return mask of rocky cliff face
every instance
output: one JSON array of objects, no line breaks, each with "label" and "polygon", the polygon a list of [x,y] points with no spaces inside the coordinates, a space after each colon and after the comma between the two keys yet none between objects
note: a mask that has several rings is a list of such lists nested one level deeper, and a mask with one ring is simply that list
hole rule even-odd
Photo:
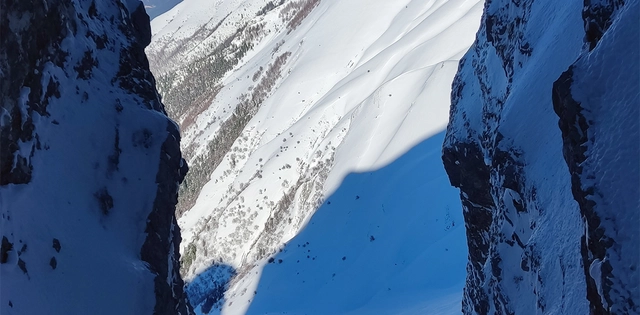
[{"label": "rocky cliff face", "polygon": [[178,185],[188,170],[179,150],[180,137],[177,126],[167,118],[144,52],[151,39],[149,19],[140,1],[45,1],[31,2],[2,0],[0,28],[0,210],[2,217],[1,305],[0,314],[27,314],[43,312],[54,314],[86,313],[101,314],[188,314],[192,312],[183,293],[183,283],[179,273],[179,252],[180,234],[174,214]]},{"label": "rocky cliff face", "polygon": [[529,314],[540,313],[611,314],[636,314],[640,312],[637,263],[640,259],[638,248],[639,149],[638,122],[639,81],[637,24],[638,3],[629,1],[486,1],[482,23],[475,44],[461,61],[453,86],[451,115],[443,150],[443,160],[452,185],[460,188],[469,248],[468,272],[462,310],[467,314]]}]

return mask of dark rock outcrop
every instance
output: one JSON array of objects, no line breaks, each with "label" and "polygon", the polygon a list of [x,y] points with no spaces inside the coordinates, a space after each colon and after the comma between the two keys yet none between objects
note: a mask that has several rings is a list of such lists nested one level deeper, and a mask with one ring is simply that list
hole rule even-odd
[{"label": "dark rock outcrop", "polygon": [[584,8],[582,12],[582,17],[584,22],[585,34],[584,40],[589,46],[589,51],[593,50],[606,31],[611,25],[613,21],[613,15],[624,5],[625,1],[623,0],[584,0]]},{"label": "dark rock outcrop", "polygon": [[[182,158],[180,147],[180,136],[178,128],[174,122],[167,120],[167,136],[161,147],[159,158],[160,162],[156,178],[158,186],[152,212],[148,215],[146,231],[147,235],[141,251],[142,260],[149,262],[152,270],[156,275],[154,280],[156,297],[156,304],[154,310],[155,314],[188,314],[192,313],[191,307],[184,292],[184,283],[180,274],[180,229],[177,223],[175,213],[178,196],[178,187],[183,180],[188,170],[187,162]],[[133,27],[132,35],[136,38],[128,54],[121,54],[127,57],[120,59],[120,69],[117,77],[122,88],[142,96],[148,108],[160,111],[166,115],[158,93],[155,87],[155,80],[149,69],[149,63],[143,49],[151,42],[151,33],[150,20],[144,9],[144,5],[140,3],[131,15],[131,20]]]},{"label": "dark rock outcrop", "polygon": [[[38,145],[38,139],[32,115],[48,116],[47,109],[50,98],[60,98],[56,81],[51,78],[43,85],[43,68],[49,62],[63,67],[67,53],[60,49],[62,39],[77,28],[77,20],[67,18],[73,15],[72,6],[54,1],[46,5],[44,3],[36,5],[19,1],[1,1],[2,14],[0,20],[0,40],[4,49],[0,49],[0,74],[3,78],[0,83],[0,106],[2,110],[0,128],[0,185],[28,183],[31,179],[33,167],[30,161]],[[29,19],[26,25],[10,25],[12,18]],[[21,146],[27,146],[31,149],[26,151]]]},{"label": "dark rock outcrop", "polygon": [[[154,280],[156,297],[155,314],[172,314],[176,312],[180,314],[187,314],[191,312],[184,290],[184,283],[180,275],[180,262],[179,247],[181,240],[180,229],[175,218],[175,206],[177,202],[178,185],[183,179],[188,169],[186,162],[181,157],[179,144],[180,136],[176,125],[172,122],[168,122],[167,130],[169,135],[162,145],[160,155],[160,164],[156,180],[158,187],[152,211],[147,220],[147,237],[142,247],[141,256],[142,260],[149,262],[152,270],[156,275]],[[167,279],[172,279],[169,283]]]},{"label": "dark rock outcrop", "polygon": [[2,241],[0,247],[0,263],[6,263],[8,260],[9,253],[13,248],[13,244],[8,240],[6,236],[2,236]]},{"label": "dark rock outcrop", "polygon": [[[463,212],[466,223],[467,243],[469,250],[469,264],[467,268],[469,272],[468,283],[472,286],[482,286],[485,280],[484,273],[473,273],[472,270],[481,270],[489,256],[489,248],[491,240],[488,238],[493,220],[493,210],[495,206],[491,193],[491,188],[489,184],[490,172],[489,166],[484,163],[483,155],[476,143],[458,143],[455,147],[445,148],[443,155],[444,165],[453,186],[460,188],[461,192],[461,200],[463,204]],[[468,290],[464,292],[473,300],[478,302],[473,305],[465,305],[465,307],[472,307],[476,313],[482,314],[489,312],[489,306],[487,293],[481,290]]]}]

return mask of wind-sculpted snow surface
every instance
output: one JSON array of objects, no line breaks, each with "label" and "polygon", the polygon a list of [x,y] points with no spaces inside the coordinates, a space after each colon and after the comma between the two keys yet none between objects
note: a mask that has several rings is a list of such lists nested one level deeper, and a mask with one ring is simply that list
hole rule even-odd
[{"label": "wind-sculpted snow surface", "polygon": [[[152,22],[154,36],[148,52],[159,78],[163,98],[184,132],[183,146],[192,167],[180,191],[185,191],[179,222],[184,232],[182,275],[197,286],[195,299],[203,302],[201,280],[216,277],[210,296],[216,296],[220,282],[229,287],[224,297],[208,303],[222,306],[223,313],[295,310],[310,313],[318,304],[309,304],[305,309],[285,301],[281,306],[263,304],[279,291],[258,289],[263,266],[295,244],[290,243],[304,226],[317,228],[308,232],[316,236],[333,234],[351,237],[349,231],[364,228],[358,224],[368,210],[380,212],[381,205],[361,194],[358,204],[341,202],[328,206],[329,196],[342,189],[347,174],[373,172],[387,166],[414,147],[443,131],[448,118],[450,87],[460,57],[466,52],[478,27],[482,3],[478,1],[381,1],[361,0],[337,1],[298,0],[294,1],[234,1],[205,2],[187,0]],[[365,232],[343,249],[335,265],[327,265],[319,278],[327,281],[323,301],[354,298],[355,304],[343,303],[327,312],[344,312],[354,308],[373,310],[376,293],[401,304],[425,300],[430,271],[412,281],[411,272],[404,272],[394,280],[392,271],[382,273],[370,289],[360,293],[356,283],[347,279],[373,277],[375,267],[356,272],[366,261],[387,254],[384,263],[407,261],[403,255],[426,255],[414,261],[413,272],[430,269],[427,257],[428,230],[410,233],[389,227],[379,231],[372,243]],[[446,177],[436,175],[442,164],[432,158],[428,165],[411,164],[396,178],[376,177],[377,183],[397,183],[397,187],[425,187],[409,193],[379,191],[386,211],[394,214],[399,226],[411,226],[412,221],[440,227],[449,206],[452,219],[459,213],[456,196],[429,188],[448,184]],[[460,263],[451,257],[451,277],[442,287],[449,286],[449,309],[459,313],[459,303],[450,299],[460,288]],[[465,246],[461,238],[444,234],[433,238],[443,238],[442,248],[448,248],[458,260]],[[316,210],[327,212],[328,208],[343,214],[333,222],[314,223]],[[377,246],[406,244],[416,244],[400,254]],[[337,254],[327,247],[312,256],[328,262]],[[296,287],[304,301],[313,296],[314,290],[306,284]],[[313,265],[306,265],[299,273],[313,276]],[[395,291],[387,295],[386,279],[395,283]],[[216,8],[212,17],[198,12],[212,6]],[[217,311],[204,302],[196,311]],[[421,146],[423,151],[440,150],[433,146]],[[279,275],[268,268],[264,275]],[[350,259],[361,259],[357,265],[351,265]],[[384,221],[382,214],[371,221]],[[336,282],[330,282],[332,273],[336,273]],[[358,246],[370,246],[364,253]],[[234,271],[229,280],[226,270]],[[249,307],[254,298],[258,305]],[[345,255],[347,263],[339,264]]]},{"label": "wind-sculpted snow surface", "polygon": [[192,314],[185,297],[178,264],[180,231],[174,216],[177,188],[186,171],[186,165],[181,156],[178,127],[166,116],[143,50],[151,38],[149,19],[139,1],[1,1],[0,38],[0,202],[2,240],[0,258],[0,314]]},{"label": "wind-sculpted snow surface", "polygon": [[637,22],[638,18],[638,1],[494,1],[486,2],[482,24],[475,43],[462,60],[453,85],[451,114],[443,151],[443,160],[452,185],[460,188],[466,227],[469,258],[462,312],[471,314],[638,314],[638,241],[639,180],[638,91],[639,82]]}]

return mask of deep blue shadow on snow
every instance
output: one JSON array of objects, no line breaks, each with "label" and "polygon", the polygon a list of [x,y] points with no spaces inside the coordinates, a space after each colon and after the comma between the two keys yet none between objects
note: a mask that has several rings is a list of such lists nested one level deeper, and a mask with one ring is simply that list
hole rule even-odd
[{"label": "deep blue shadow on snow", "polygon": [[291,314],[393,314],[402,313],[439,314],[460,313],[460,303],[465,277],[467,249],[462,212],[457,189],[451,187],[441,161],[441,149],[444,136],[442,132],[419,144],[387,166],[371,172],[349,174],[338,189],[323,203],[303,230],[282,249],[264,269],[255,295],[249,305],[248,314],[284,313]]},{"label": "deep blue shadow on snow", "polygon": [[214,264],[199,274],[190,282],[185,286],[185,291],[191,304],[195,307],[201,307],[198,311],[204,314],[219,314],[221,307],[225,302],[224,297],[225,292],[228,288],[230,281],[236,273],[235,269],[229,265],[221,264]]}]

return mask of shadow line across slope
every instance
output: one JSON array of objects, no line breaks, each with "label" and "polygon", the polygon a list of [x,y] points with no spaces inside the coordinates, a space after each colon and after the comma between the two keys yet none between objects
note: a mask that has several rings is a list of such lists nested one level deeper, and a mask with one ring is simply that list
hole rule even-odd
[{"label": "shadow line across slope", "polygon": [[[465,277],[467,250],[461,206],[457,190],[451,187],[441,162],[441,150],[444,131],[420,143],[390,164],[375,171],[349,174],[335,192],[320,206],[304,229],[294,238],[255,275],[260,278],[257,289],[235,303],[248,303],[247,314],[384,314],[419,313],[460,314],[460,304]],[[222,313],[233,312],[239,308],[225,304]]]}]

